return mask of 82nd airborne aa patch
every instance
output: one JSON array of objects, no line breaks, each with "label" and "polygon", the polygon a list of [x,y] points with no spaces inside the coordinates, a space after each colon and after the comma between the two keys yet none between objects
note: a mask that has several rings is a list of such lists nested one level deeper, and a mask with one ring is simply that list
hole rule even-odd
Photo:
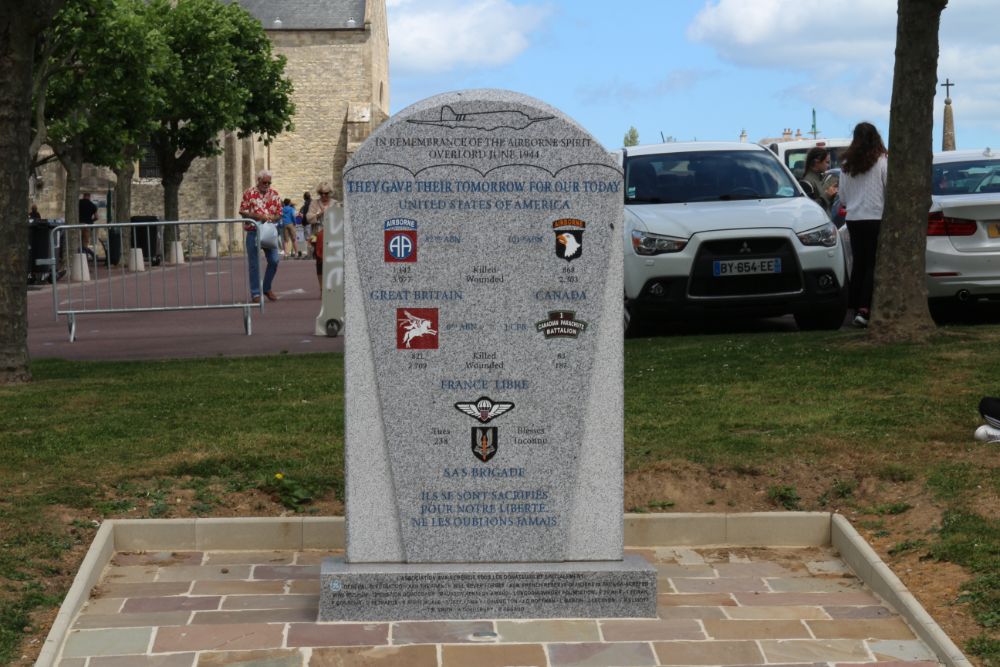
[{"label": "82nd airborne aa patch", "polygon": [[417,261],[417,222],[410,219],[399,218],[385,221],[384,226],[384,261],[388,263],[412,263]]},{"label": "82nd airborne aa patch", "polygon": [[483,462],[488,462],[496,454],[498,446],[498,431],[497,427],[472,427],[471,432],[471,448],[474,455]]}]

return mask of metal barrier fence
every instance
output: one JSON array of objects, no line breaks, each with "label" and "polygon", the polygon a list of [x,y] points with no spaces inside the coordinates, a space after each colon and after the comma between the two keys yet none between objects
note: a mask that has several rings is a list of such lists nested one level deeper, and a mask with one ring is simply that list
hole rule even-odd
[{"label": "metal barrier fence", "polygon": [[[76,316],[111,313],[222,309],[242,309],[245,334],[252,334],[251,309],[263,310],[263,298],[252,301],[244,223],[259,225],[252,220],[222,219],[193,221],[144,221],[127,223],[63,225],[52,228],[49,237],[49,258],[35,263],[49,265],[52,285],[54,316],[67,315],[70,342],[76,339]],[[260,295],[263,269],[261,265],[256,290]]]}]

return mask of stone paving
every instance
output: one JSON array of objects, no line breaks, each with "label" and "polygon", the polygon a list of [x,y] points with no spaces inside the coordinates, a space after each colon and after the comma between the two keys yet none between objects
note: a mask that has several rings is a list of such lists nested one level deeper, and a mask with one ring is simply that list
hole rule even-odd
[{"label": "stone paving", "polygon": [[60,667],[586,667],[681,665],[842,665],[879,662],[884,666],[934,667],[939,662],[898,615],[849,572],[830,547],[796,549],[752,548],[669,548],[633,549],[655,565],[659,574],[658,619],[584,619],[356,622],[317,623],[320,560],[342,551],[229,551],[117,553],[73,625],[56,664]]}]

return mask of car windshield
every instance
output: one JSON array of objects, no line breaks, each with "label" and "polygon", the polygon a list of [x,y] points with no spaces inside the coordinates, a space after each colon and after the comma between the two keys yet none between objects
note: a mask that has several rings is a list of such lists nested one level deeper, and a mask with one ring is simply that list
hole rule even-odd
[{"label": "car windshield", "polygon": [[625,204],[681,203],[745,199],[783,198],[800,196],[791,178],[774,155],[764,151],[734,150],[712,150],[632,156],[626,162],[626,183]]},{"label": "car windshield", "polygon": [[933,165],[933,181],[932,194],[937,195],[954,195],[984,193],[1000,193],[1000,160],[984,158],[979,160],[940,163]]}]

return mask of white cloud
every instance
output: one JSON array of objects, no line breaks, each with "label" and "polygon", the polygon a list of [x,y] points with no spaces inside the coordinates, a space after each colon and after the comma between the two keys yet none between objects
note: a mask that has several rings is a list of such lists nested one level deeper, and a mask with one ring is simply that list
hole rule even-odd
[{"label": "white cloud", "polygon": [[505,0],[387,0],[390,41],[390,56],[393,68],[396,72],[439,73],[451,70],[502,65],[514,59],[529,47],[531,34],[541,28],[552,9],[539,5],[517,5]]},{"label": "white cloud", "polygon": [[[709,0],[688,27],[687,38],[710,46],[722,59],[737,66],[747,66],[799,73],[809,81],[785,92],[819,108],[824,107],[844,118],[878,120],[887,120],[891,93],[897,16],[895,0],[841,0],[835,3],[794,0]],[[994,28],[1000,20],[1000,4],[993,0],[952,0],[941,16],[938,80],[958,81],[952,90],[959,133],[963,122],[993,130],[1000,130],[1000,88],[996,82],[996,63],[1000,55]],[[945,92],[940,89],[934,110],[939,122]]]},{"label": "white cloud", "polygon": [[610,103],[619,104],[652,99],[688,92],[696,86],[715,76],[717,72],[705,69],[674,69],[658,80],[647,84],[635,83],[634,79],[625,80],[617,79],[590,83],[577,89],[577,97],[587,104],[605,104]]},{"label": "white cloud", "polygon": [[859,63],[892,56],[895,36],[895,2],[887,0],[843,0],[837,3],[818,3],[799,0],[716,0],[707,4],[696,16],[687,32],[689,39],[710,45],[725,59],[737,64],[770,67],[812,70],[840,62]]}]

